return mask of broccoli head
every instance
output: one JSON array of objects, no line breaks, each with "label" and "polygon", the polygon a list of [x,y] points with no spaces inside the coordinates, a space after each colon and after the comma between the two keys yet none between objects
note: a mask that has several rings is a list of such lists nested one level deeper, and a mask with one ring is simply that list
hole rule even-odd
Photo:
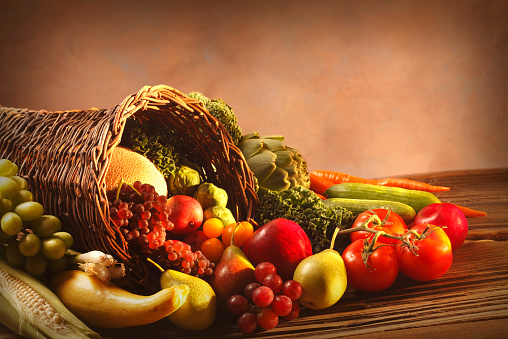
[{"label": "broccoli head", "polygon": [[233,110],[224,100],[220,99],[210,99],[202,94],[198,92],[191,92],[186,95],[202,102],[209,113],[222,123],[227,131],[231,137],[234,144],[238,145],[239,142],[242,135],[242,131],[238,124],[237,118]]}]

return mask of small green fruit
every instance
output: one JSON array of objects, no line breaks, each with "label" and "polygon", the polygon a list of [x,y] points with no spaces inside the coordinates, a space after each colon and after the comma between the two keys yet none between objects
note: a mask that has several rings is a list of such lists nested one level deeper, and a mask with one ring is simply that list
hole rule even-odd
[{"label": "small green fruit", "polygon": [[53,234],[52,237],[54,237],[62,240],[64,243],[67,249],[71,248],[73,246],[74,242],[74,240],[71,234],[67,232],[63,231],[61,231]]},{"label": "small green fruit", "polygon": [[18,244],[20,253],[26,257],[32,257],[39,253],[39,252],[41,248],[41,241],[39,237],[35,234],[31,233],[27,233],[21,237]]},{"label": "small green fruit", "polygon": [[42,215],[42,216],[35,220],[31,222],[31,228],[34,234],[35,234],[42,238],[47,238],[51,236],[56,232],[58,231],[58,225],[47,215]]},{"label": "small green fruit", "polygon": [[38,253],[32,257],[26,258],[25,263],[25,270],[31,275],[35,277],[37,277],[41,276],[45,273],[47,266],[47,260],[42,254]]},{"label": "small green fruit", "polygon": [[67,249],[64,242],[58,238],[52,237],[50,238],[42,239],[41,250],[42,255],[48,259],[53,260],[57,260],[64,256]]}]

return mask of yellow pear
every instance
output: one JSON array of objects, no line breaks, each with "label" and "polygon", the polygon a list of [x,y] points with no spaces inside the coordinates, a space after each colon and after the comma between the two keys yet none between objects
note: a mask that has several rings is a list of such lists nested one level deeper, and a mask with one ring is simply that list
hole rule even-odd
[{"label": "yellow pear", "polygon": [[345,265],[341,256],[337,251],[333,250],[334,241],[338,230],[337,228],[332,239],[331,247],[323,251],[305,258],[298,265],[294,273],[293,279],[301,284],[302,288],[302,295],[298,300],[300,304],[310,309],[318,310],[333,306],[343,295],[347,286],[347,278]]},{"label": "yellow pear", "polygon": [[200,331],[206,329],[212,325],[215,320],[217,312],[217,298],[215,292],[210,285],[205,280],[177,271],[169,269],[164,271],[162,267],[149,258],[147,260],[159,269],[162,273],[160,278],[161,288],[169,288],[176,285],[184,285],[188,286],[190,290],[184,303],[175,311],[168,316],[169,319],[173,324],[182,329],[192,331]]},{"label": "yellow pear", "polygon": [[165,270],[160,279],[162,288],[168,288],[172,286],[184,284],[190,287],[190,291],[184,304],[167,317],[173,324],[182,329],[192,331],[198,331],[206,329],[212,325],[215,320],[217,311],[217,305],[216,294],[210,285],[203,279],[173,270]]}]

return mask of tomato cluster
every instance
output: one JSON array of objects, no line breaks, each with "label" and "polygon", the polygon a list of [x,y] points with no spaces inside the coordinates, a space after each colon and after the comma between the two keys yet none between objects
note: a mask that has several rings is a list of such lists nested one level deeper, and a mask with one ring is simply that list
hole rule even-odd
[{"label": "tomato cluster", "polygon": [[[364,212],[358,216],[352,226],[351,243],[344,251],[342,255],[347,271],[348,284],[357,290],[369,292],[379,292],[387,289],[394,283],[400,271],[411,279],[421,281],[427,281],[435,279],[445,274],[451,266],[452,260],[452,246],[450,240],[444,230],[440,227],[426,223],[416,224],[409,229],[400,216],[393,212],[385,209],[375,209]],[[354,231],[355,228],[362,228],[362,231]]]},{"label": "tomato cluster", "polygon": [[234,232],[233,242],[236,246],[241,247],[252,235],[254,231],[254,228],[252,224],[246,221],[224,225],[221,219],[214,217],[205,220],[199,229],[191,233],[185,237],[184,242],[190,245],[194,251],[199,250],[212,262],[217,264],[220,260],[224,251],[231,243],[232,236]]}]

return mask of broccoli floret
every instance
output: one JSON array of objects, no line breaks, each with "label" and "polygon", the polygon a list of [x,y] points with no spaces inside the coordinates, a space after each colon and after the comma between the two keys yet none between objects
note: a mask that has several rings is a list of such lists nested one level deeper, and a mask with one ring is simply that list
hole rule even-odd
[{"label": "broccoli floret", "polygon": [[[274,219],[279,218],[283,218],[291,220],[299,224],[309,237],[314,253],[329,248],[334,231],[336,227],[343,229],[348,227],[353,220],[353,213],[345,208],[329,206],[325,205],[317,195],[312,191],[301,186],[298,186],[279,192],[264,189],[260,189],[258,193],[260,203],[256,210],[254,219],[259,226],[261,226]],[[340,252],[344,249],[347,244],[349,237],[342,237],[336,239],[334,248]]]},{"label": "broccoli floret", "polygon": [[239,142],[242,135],[242,131],[238,124],[237,118],[233,110],[224,100],[220,99],[210,99],[202,94],[198,92],[191,92],[186,95],[188,96],[197,99],[202,102],[209,113],[222,123],[227,131],[231,137],[234,144],[238,145]]}]

